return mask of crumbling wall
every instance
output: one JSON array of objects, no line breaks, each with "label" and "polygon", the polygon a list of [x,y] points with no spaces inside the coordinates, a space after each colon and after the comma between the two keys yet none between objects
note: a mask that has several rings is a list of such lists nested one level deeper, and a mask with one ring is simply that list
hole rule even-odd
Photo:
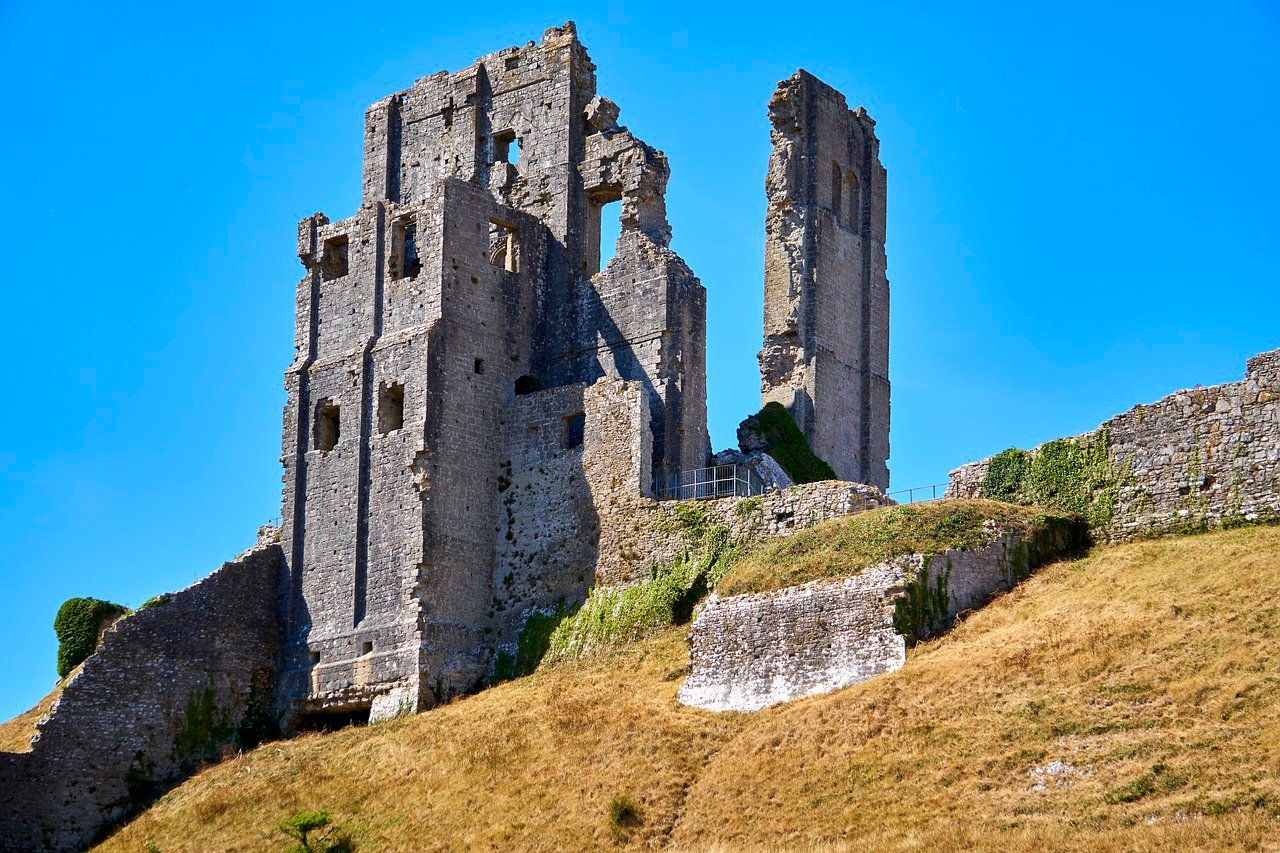
[{"label": "crumbling wall", "polygon": [[104,828],[164,789],[165,783],[234,740],[248,710],[269,714],[279,646],[277,587],[282,558],[278,544],[260,545],[193,585],[118,621],[104,636],[102,644],[64,688],[48,717],[40,723],[30,753],[0,753],[0,848],[68,850],[84,846]]},{"label": "crumbling wall", "polygon": [[902,619],[895,619],[900,603],[909,593],[940,586],[946,590],[945,619],[983,604],[994,594],[1011,588],[1021,574],[1023,536],[1016,530],[993,530],[991,544],[974,552],[951,550],[935,555],[913,554],[866,568],[855,576],[835,581],[820,580],[771,592],[710,599],[699,611],[690,629],[690,673],[679,692],[681,703],[716,711],[752,711],[801,697],[827,693],[903,667],[908,639],[901,634]]},{"label": "crumbling wall", "polygon": [[[1016,451],[963,466],[951,473],[948,497],[985,497],[1056,506],[1066,498],[1082,505],[1065,508],[1089,514],[1098,538],[1120,540],[1151,533],[1197,530],[1209,526],[1280,518],[1280,353],[1277,349],[1249,360],[1244,381],[1181,391],[1152,404],[1138,406],[1109,420],[1091,434],[1049,443],[1026,454]],[[1051,490],[1041,488],[1038,481],[1052,479],[1058,484]]]},{"label": "crumbling wall", "polygon": [[803,70],[778,85],[769,105],[773,146],[766,181],[768,204],[766,216],[764,344],[760,354],[763,402],[776,401],[787,407],[818,456],[829,463],[841,479],[888,487],[889,421],[888,339],[889,295],[885,256],[886,174],[879,160],[873,121],[862,108],[851,112],[843,95]]},{"label": "crumbling wall", "polygon": [[507,406],[503,416],[507,439],[507,458],[498,463],[498,489],[502,509],[493,584],[494,641],[498,649],[513,643],[530,611],[552,611],[560,604],[580,604],[596,579],[597,554],[601,537],[600,513],[633,501],[649,481],[650,454],[645,423],[648,413],[647,396],[639,382],[603,379],[590,386],[576,384],[520,396]]}]

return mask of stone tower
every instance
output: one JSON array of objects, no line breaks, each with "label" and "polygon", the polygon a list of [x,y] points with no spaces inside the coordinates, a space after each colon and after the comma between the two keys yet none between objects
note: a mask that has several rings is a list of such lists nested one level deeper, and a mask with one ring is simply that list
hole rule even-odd
[{"label": "stone tower", "polygon": [[759,355],[763,402],[777,401],[789,409],[817,455],[828,461],[840,479],[888,487],[890,401],[888,373],[889,287],[886,272],[886,173],[880,162],[873,121],[862,108],[851,112],[843,95],[802,69],[778,86],[769,104],[773,146],[766,181],[767,198],[765,264],[764,345]]},{"label": "stone tower", "polygon": [[[482,683],[493,660],[493,637],[504,632],[501,582],[522,571],[528,552],[509,553],[513,507],[538,506],[549,517],[574,518],[560,549],[590,548],[598,537],[592,507],[612,490],[649,495],[655,474],[700,467],[706,463],[705,290],[670,247],[664,197],[669,172],[666,158],[617,124],[617,105],[596,95],[594,66],[569,23],[547,31],[541,41],[487,55],[462,72],[433,74],[370,107],[365,117],[363,199],[357,214],[337,223],[318,213],[299,224],[298,253],[307,270],[296,291],[296,359],[287,372],[283,443],[285,655],[281,685],[295,723],[311,715],[381,716],[419,708]],[[572,553],[557,576],[543,564],[527,583],[531,597],[584,594],[593,555]],[[622,230],[612,261],[600,271],[600,211],[610,201],[621,201]],[[533,472],[517,504],[508,493],[514,460]]]}]

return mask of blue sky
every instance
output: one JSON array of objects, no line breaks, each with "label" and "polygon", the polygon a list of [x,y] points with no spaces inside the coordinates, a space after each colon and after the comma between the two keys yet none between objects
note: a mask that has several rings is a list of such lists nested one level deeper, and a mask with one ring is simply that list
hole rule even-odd
[{"label": "blue sky", "polygon": [[361,121],[366,105],[430,72],[464,68],[478,55],[540,37],[546,27],[572,18],[598,67],[599,90],[622,106],[621,122],[670,156],[673,244],[708,287],[710,419],[716,449],[731,445],[736,422],[757,407],[768,98],[776,82],[805,66],[875,116],[890,183],[888,256],[892,292],[893,488],[940,482],[952,466],[1007,448],[1085,431],[1118,412],[1186,386],[1238,379],[1248,355],[1280,346],[1280,168],[1280,8],[1272,2],[1070,4],[799,3],[702,8],[694,4],[379,4],[366,16],[353,4],[53,4],[0,2],[0,201],[7,213],[1,280],[0,364],[5,392],[0,442],[0,719],[28,707],[55,682],[52,616],[64,598],[86,594],[131,604],[192,582],[251,543],[256,527],[279,512],[282,372],[291,359],[296,221],[316,210],[344,219],[359,203]]}]

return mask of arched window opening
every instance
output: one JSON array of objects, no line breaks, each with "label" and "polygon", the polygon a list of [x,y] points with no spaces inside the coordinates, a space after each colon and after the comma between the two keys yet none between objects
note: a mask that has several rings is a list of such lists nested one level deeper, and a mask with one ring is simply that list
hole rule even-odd
[{"label": "arched window opening", "polygon": [[516,380],[514,389],[517,396],[526,395],[541,390],[541,384],[538,379],[530,375],[526,374],[521,376]]}]

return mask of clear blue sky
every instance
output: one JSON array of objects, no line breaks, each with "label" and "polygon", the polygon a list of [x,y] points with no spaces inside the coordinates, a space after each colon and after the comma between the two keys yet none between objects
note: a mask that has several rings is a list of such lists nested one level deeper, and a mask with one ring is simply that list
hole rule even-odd
[{"label": "clear blue sky", "polygon": [[28,707],[55,682],[52,618],[62,599],[84,594],[133,604],[199,578],[251,543],[257,526],[279,513],[282,372],[291,359],[296,221],[316,210],[344,219],[359,203],[362,113],[369,103],[438,69],[459,70],[481,54],[539,37],[546,27],[572,18],[598,67],[599,90],[622,105],[622,122],[670,157],[673,242],[708,288],[710,411],[715,448],[730,446],[737,421],[759,405],[755,355],[761,335],[763,180],[769,148],[766,102],[776,82],[803,65],[875,116],[889,178],[889,273],[892,285],[893,487],[940,482],[953,466],[1003,449],[1087,430],[1113,414],[1187,386],[1237,379],[1249,354],[1280,346],[1280,8],[1274,2],[1009,4],[853,3],[740,4],[711,11],[692,3],[488,4],[378,3],[368,15],[352,3],[87,4],[0,2],[0,200],[7,215],[1,268],[0,361],[5,392],[0,447],[0,719]]}]

